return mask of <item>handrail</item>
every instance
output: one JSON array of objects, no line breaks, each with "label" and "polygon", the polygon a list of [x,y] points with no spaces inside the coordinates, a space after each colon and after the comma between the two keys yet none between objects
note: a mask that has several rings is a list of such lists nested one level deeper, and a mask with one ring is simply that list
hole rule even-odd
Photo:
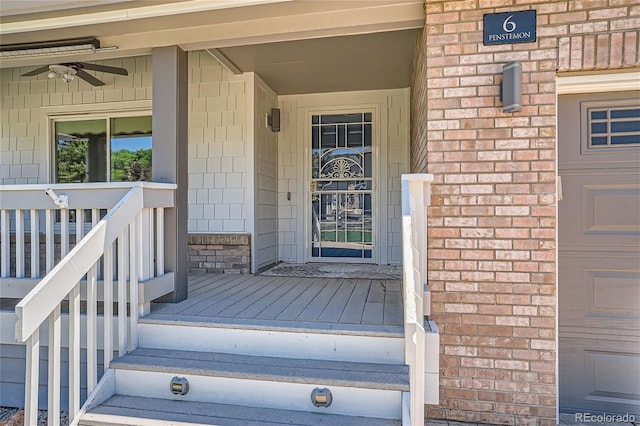
[{"label": "handrail", "polygon": [[[72,422],[80,409],[80,350],[81,344],[80,285],[86,286],[86,339],[87,365],[86,386],[89,394],[97,384],[98,317],[97,312],[99,270],[103,275],[103,335],[104,369],[108,368],[114,354],[114,339],[117,334],[116,349],[121,355],[137,347],[137,320],[143,307],[138,300],[138,283],[153,277],[164,275],[164,239],[156,235],[161,233],[164,225],[164,208],[174,207],[176,184],[139,183],[121,184],[54,185],[55,191],[70,191],[69,207],[58,198],[56,204],[60,207],[62,258],[57,265],[50,267],[47,253],[48,274],[16,305],[16,341],[26,342],[25,425],[37,423],[40,351],[40,328],[48,320],[49,347],[48,376],[48,406],[49,424],[57,424],[60,413],[60,394],[61,302],[68,297],[69,306],[69,418]],[[47,252],[51,247],[53,215],[50,198],[46,204],[37,193],[44,193],[42,185],[0,186],[0,194],[10,194],[8,203],[3,203],[1,224],[3,249],[11,229],[8,211],[14,210],[16,241],[24,242],[23,209],[31,210],[31,233],[39,221],[36,209],[46,208],[47,234]],[[68,242],[69,208],[76,208],[76,245],[67,253]],[[90,219],[93,226],[84,238],[84,210],[89,202],[93,206]],[[115,282],[117,282],[117,327],[112,327]],[[87,190],[108,189],[103,198],[88,193]],[[99,221],[100,208],[108,208],[107,215]],[[113,202],[114,189],[120,194],[118,202]],[[40,244],[36,233],[35,245]],[[129,315],[127,315],[127,298],[129,303]]]},{"label": "handrail", "polygon": [[65,298],[80,279],[87,273],[90,268],[102,255],[107,248],[142,209],[143,205],[142,189],[134,186],[113,208],[68,254],[33,288],[31,292],[17,304],[15,310],[18,320],[16,327],[16,338],[17,342],[23,342],[34,333],[58,304]]},{"label": "handrail", "polygon": [[425,311],[425,291],[427,279],[427,260],[426,256],[427,226],[427,207],[430,203],[430,184],[433,180],[433,175],[427,174],[403,174],[402,179],[402,242],[403,264],[403,293],[404,315],[405,345],[405,362],[409,365],[410,383],[410,393],[409,412],[411,425],[424,425],[425,386],[425,333],[424,320],[429,311]]}]

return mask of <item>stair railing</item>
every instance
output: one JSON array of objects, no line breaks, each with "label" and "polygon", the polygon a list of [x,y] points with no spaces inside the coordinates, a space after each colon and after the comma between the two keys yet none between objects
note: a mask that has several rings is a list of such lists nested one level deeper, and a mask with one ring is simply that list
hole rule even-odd
[{"label": "stair railing", "polygon": [[[40,335],[42,331],[48,344],[48,425],[58,424],[60,417],[62,322],[61,310],[64,300],[68,301],[68,345],[69,383],[68,410],[70,423],[78,413],[81,405],[80,357],[81,349],[81,287],[86,296],[86,378],[87,394],[91,393],[98,381],[98,328],[97,303],[100,296],[103,302],[103,364],[105,371],[113,357],[114,345],[121,356],[137,347],[137,321],[140,311],[144,308],[138,297],[138,283],[153,276],[164,276],[164,208],[173,207],[176,185],[140,182],[131,184],[100,185],[101,188],[127,190],[125,194],[99,222],[97,209],[93,209],[92,218],[93,226],[84,238],[83,209],[76,209],[76,245],[66,254],[64,246],[68,247],[67,229],[61,229],[62,259],[48,271],[51,262],[47,253],[47,273],[17,305],[16,342],[26,342],[26,367],[24,425],[37,424],[38,406],[40,350]],[[4,194],[13,192],[15,228],[17,241],[23,238],[22,210],[26,209],[16,188],[5,187],[0,188]],[[8,211],[1,214],[2,236],[2,265],[6,264],[8,247],[5,243],[11,228]],[[53,212],[45,211],[47,251],[53,246]],[[69,197],[81,198],[92,184],[56,187],[71,193],[78,191]],[[61,227],[67,227],[69,212],[64,203],[55,203],[60,207]],[[31,212],[32,262],[34,257],[34,227],[38,227],[38,216]],[[98,296],[98,277],[100,266],[102,270],[103,294]],[[113,326],[113,303],[117,299],[117,325]],[[20,254],[20,244],[16,244],[16,257]],[[41,330],[48,321],[48,330]]]},{"label": "stair railing", "polygon": [[403,174],[402,179],[402,232],[403,278],[404,326],[405,340],[405,361],[409,365],[410,383],[410,393],[409,412],[411,425],[424,425],[425,383],[425,353],[426,349],[425,328],[425,321],[430,309],[430,299],[427,284],[427,209],[430,204],[430,185],[433,180],[433,176],[429,174]]}]

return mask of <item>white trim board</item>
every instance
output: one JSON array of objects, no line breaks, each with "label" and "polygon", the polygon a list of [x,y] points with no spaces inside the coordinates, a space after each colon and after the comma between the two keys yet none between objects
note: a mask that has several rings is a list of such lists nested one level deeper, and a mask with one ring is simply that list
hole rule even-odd
[{"label": "white trim board", "polygon": [[634,71],[630,72],[623,72],[599,74],[564,76],[558,75],[556,82],[556,89],[557,95],[586,93],[619,91],[640,90],[640,71]]}]

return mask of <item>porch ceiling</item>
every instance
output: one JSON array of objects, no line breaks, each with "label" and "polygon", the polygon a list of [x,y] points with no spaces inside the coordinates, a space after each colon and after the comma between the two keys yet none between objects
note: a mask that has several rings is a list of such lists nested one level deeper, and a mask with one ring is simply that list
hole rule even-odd
[{"label": "porch ceiling", "polygon": [[323,38],[222,48],[218,50],[242,72],[254,71],[279,95],[357,90],[367,90],[409,87],[417,30],[398,31],[350,36]]}]

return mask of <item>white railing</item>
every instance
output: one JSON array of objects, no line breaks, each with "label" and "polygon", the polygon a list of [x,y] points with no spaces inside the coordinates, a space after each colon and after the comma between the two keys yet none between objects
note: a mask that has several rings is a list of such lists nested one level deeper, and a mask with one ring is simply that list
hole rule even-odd
[{"label": "white railing", "polygon": [[[107,369],[114,353],[114,343],[119,356],[137,347],[137,320],[140,312],[148,310],[148,297],[139,297],[139,283],[166,276],[164,269],[164,209],[174,207],[175,185],[150,183],[108,184],[26,185],[0,186],[2,205],[0,212],[0,245],[2,266],[3,296],[9,291],[18,294],[29,288],[28,294],[16,305],[16,341],[26,342],[25,425],[37,424],[41,327],[48,322],[48,331],[42,330],[48,342],[48,424],[58,424],[60,416],[60,373],[62,336],[61,325],[61,309],[64,299],[68,300],[69,417],[72,421],[80,409],[81,293],[86,297],[86,387],[89,395],[98,382],[98,301],[103,301],[102,330],[103,367]],[[44,239],[46,275],[33,286],[33,279],[38,277],[39,266],[40,226],[44,219]],[[23,286],[20,279],[25,276],[25,229],[30,229],[31,277]],[[75,246],[69,251],[71,211],[75,217]],[[91,213],[90,230],[85,234],[84,216],[89,209]],[[54,248],[56,235],[59,235],[59,262],[54,266],[56,254]],[[117,324],[114,331],[113,301],[117,301]],[[55,196],[51,197],[44,192],[52,189]],[[106,210],[106,215],[100,220],[100,210]],[[27,222],[23,211],[29,211]],[[11,244],[11,236],[15,236],[15,244]],[[9,264],[16,264],[12,272]],[[101,287],[98,279],[102,274]]]},{"label": "white railing", "polygon": [[[402,179],[403,292],[405,345],[405,361],[409,365],[410,377],[410,391],[409,412],[411,425],[424,425],[424,403],[438,403],[438,352],[437,330],[434,322],[427,319],[430,314],[430,295],[427,283],[427,209],[430,204],[430,185],[434,177],[429,174],[404,174]],[[435,390],[432,372],[435,368]]]}]

